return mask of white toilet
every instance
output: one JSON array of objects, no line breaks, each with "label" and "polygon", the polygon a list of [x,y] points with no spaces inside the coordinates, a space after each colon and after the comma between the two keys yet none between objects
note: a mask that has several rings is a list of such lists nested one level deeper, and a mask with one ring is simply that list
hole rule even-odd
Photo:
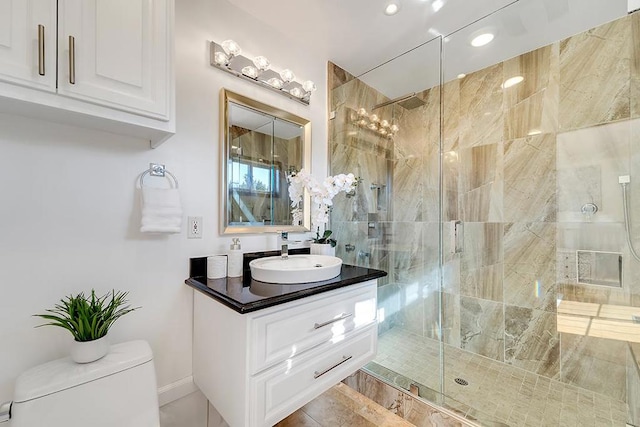
[{"label": "white toilet", "polygon": [[109,354],[97,361],[86,364],[78,364],[67,358],[57,360],[29,369],[17,378],[15,388],[15,397],[11,407],[11,415],[9,423],[0,425],[9,427],[159,427],[159,414],[156,379],[152,351],[146,341],[132,341],[111,346]]}]

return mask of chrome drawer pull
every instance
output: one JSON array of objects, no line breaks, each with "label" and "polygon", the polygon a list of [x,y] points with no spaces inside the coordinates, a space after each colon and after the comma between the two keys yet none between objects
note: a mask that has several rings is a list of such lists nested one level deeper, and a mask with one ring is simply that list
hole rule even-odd
[{"label": "chrome drawer pull", "polygon": [[69,43],[69,83],[71,84],[75,84],[75,39],[72,35],[68,37]]},{"label": "chrome drawer pull", "polygon": [[319,329],[323,327],[331,324],[345,319],[352,316],[354,314],[350,313],[343,313],[338,317],[334,319],[321,323],[315,323],[314,325],[314,329]]},{"label": "chrome drawer pull", "polygon": [[342,360],[328,368],[321,372],[314,371],[314,379],[316,379],[327,373],[333,369],[337,367],[346,362],[352,358],[352,356],[344,356],[343,355]]},{"label": "chrome drawer pull", "polygon": [[42,25],[38,25],[38,73],[41,77],[45,75],[45,27]]}]

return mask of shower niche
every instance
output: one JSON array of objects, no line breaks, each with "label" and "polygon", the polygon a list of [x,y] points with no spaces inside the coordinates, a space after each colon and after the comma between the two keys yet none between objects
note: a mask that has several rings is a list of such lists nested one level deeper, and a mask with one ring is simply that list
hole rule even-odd
[{"label": "shower niche", "polygon": [[583,250],[578,250],[576,253],[577,284],[596,285],[622,288],[623,278],[623,258],[621,253]]}]

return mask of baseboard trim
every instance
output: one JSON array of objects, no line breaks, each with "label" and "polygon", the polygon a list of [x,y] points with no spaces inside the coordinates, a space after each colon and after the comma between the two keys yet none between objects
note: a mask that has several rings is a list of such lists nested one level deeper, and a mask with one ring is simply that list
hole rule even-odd
[{"label": "baseboard trim", "polygon": [[163,406],[169,403],[179,399],[198,390],[193,380],[193,376],[189,376],[172,383],[159,388],[158,391],[158,396],[159,406]]}]

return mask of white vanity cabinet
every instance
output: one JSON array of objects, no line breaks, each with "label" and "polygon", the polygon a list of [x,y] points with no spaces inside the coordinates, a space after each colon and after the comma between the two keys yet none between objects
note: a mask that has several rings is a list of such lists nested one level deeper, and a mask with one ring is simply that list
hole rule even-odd
[{"label": "white vanity cabinet", "polygon": [[194,292],[193,376],[196,383],[211,403],[231,426],[271,426],[287,416],[372,360],[375,356],[377,341],[376,298],[377,288],[376,279],[363,282],[245,314],[240,314],[201,292]]},{"label": "white vanity cabinet", "polygon": [[147,138],[155,146],[175,132],[173,56],[173,32],[174,0],[0,0],[0,111],[21,114],[52,121],[61,122]]}]

